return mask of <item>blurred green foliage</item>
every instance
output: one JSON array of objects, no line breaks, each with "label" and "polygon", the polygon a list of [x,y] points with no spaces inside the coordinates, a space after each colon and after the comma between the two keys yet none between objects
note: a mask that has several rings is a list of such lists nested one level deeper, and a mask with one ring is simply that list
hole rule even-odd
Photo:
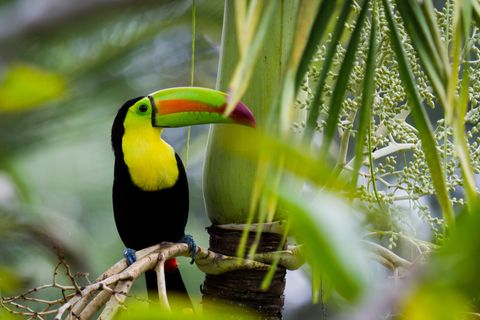
[{"label": "blurred green foliage", "polygon": [[[318,195],[313,194],[301,195],[282,186],[278,192],[280,200],[279,206],[289,213],[288,219],[292,220],[292,232],[300,243],[305,243],[305,257],[312,265],[321,269],[324,275],[335,289],[346,298],[353,300],[362,295],[366,288],[368,271],[366,257],[366,250],[358,240],[361,233],[358,222],[353,219],[349,213],[350,209],[340,199],[336,199],[334,194],[325,193]],[[292,180],[289,185],[299,185],[298,181]],[[315,244],[314,246],[307,244]]]},{"label": "blurred green foliage", "polygon": [[212,320],[239,319],[245,320],[256,319],[253,315],[248,315],[245,310],[237,309],[234,307],[227,307],[223,306],[220,308],[216,308],[216,306],[209,303],[208,311],[206,310],[193,314],[193,310],[186,308],[182,310],[167,311],[161,308],[157,305],[150,305],[140,302],[136,302],[129,304],[128,309],[118,315],[118,320],[144,320],[152,319],[152,314],[156,315],[154,319],[177,320],[185,319]]},{"label": "blurred green foliage", "polygon": [[0,292],[2,292],[2,294],[11,294],[20,289],[22,285],[20,278],[21,277],[12,270],[3,266],[0,266]]},{"label": "blurred green foliage", "polygon": [[19,112],[33,108],[43,103],[60,98],[64,93],[66,89],[65,79],[58,75],[26,64],[14,64],[9,66],[7,71],[4,74],[2,84],[0,88],[0,111],[5,112]]},{"label": "blurred green foliage", "polygon": [[473,311],[478,309],[478,305],[480,301],[480,283],[478,279],[478,271],[480,267],[480,262],[477,257],[480,249],[480,238],[477,231],[480,226],[480,208],[477,204],[473,212],[464,211],[458,220],[458,228],[440,251],[434,255],[429,265],[428,271],[424,270],[427,274],[422,274],[420,282],[411,285],[415,287],[413,294],[405,297],[403,306],[405,319],[422,319],[426,320],[441,319],[478,319],[478,314]]}]

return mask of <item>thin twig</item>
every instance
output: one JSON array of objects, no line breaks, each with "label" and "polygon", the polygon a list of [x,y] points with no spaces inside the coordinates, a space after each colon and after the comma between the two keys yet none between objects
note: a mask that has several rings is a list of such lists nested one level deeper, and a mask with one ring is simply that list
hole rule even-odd
[{"label": "thin twig", "polygon": [[165,258],[163,255],[159,255],[159,260],[155,268],[155,270],[157,277],[157,281],[159,300],[160,306],[164,309],[170,311],[171,309],[168,301],[166,287],[165,274],[164,270]]}]

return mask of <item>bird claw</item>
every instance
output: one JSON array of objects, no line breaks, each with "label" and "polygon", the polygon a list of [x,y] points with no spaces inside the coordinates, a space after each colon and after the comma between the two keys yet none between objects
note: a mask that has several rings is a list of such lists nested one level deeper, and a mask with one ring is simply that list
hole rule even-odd
[{"label": "bird claw", "polygon": [[191,256],[192,260],[191,259],[190,264],[193,264],[195,261],[197,251],[197,247],[196,243],[191,235],[183,235],[182,238],[180,238],[178,242],[181,243],[186,243],[188,246],[191,252]]},{"label": "bird claw", "polygon": [[127,261],[127,265],[129,266],[135,262],[136,262],[136,252],[135,250],[130,248],[126,248],[124,252],[124,257],[125,257]]}]

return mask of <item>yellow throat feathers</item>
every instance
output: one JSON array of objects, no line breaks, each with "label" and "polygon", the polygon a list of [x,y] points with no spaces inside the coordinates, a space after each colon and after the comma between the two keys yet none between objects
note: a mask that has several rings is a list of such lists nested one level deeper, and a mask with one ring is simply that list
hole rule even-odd
[{"label": "yellow throat feathers", "polygon": [[145,191],[156,191],[172,187],[176,183],[179,174],[174,149],[161,138],[162,128],[152,127],[150,123],[146,123],[143,118],[131,117],[127,116],[124,122],[125,131],[122,140],[122,146],[125,164],[127,165],[131,179],[136,186]]}]

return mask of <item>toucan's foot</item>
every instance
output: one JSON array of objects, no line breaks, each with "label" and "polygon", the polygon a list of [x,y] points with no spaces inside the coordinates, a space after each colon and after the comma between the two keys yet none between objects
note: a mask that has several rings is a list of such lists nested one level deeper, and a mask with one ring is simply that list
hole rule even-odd
[{"label": "toucan's foot", "polygon": [[191,252],[191,256],[192,260],[191,259],[190,264],[193,264],[195,261],[196,256],[197,246],[192,236],[190,235],[185,235],[180,238],[178,242],[187,244]]},{"label": "toucan's foot", "polygon": [[130,248],[126,248],[124,252],[124,257],[125,257],[127,261],[127,265],[129,266],[135,262],[136,260],[136,252],[135,250]]}]

